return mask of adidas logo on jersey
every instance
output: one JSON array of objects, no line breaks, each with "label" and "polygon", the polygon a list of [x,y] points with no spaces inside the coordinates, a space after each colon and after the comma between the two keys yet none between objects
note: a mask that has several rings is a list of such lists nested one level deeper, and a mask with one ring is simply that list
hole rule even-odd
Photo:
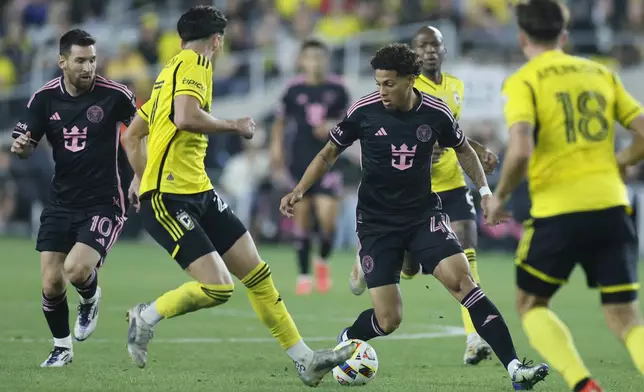
[{"label": "adidas logo on jersey", "polygon": [[172,173],[170,173],[166,178],[166,180],[171,181],[175,180],[174,179],[174,177]]},{"label": "adidas logo on jersey", "polygon": [[387,133],[383,127],[381,127],[376,133],[375,135],[378,136],[386,136],[387,134]]},{"label": "adidas logo on jersey", "polygon": [[55,112],[49,119],[55,121],[61,120],[61,118],[59,114],[57,113],[59,112]]}]

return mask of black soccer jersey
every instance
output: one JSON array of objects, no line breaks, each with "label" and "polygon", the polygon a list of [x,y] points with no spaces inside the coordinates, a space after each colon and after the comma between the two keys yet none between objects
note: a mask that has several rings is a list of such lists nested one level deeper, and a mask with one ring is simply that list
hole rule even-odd
[{"label": "black soccer jersey", "polygon": [[326,137],[320,140],[314,133],[314,129],[319,126],[323,126],[328,119],[339,119],[343,117],[349,104],[349,95],[340,78],[336,76],[330,76],[322,83],[318,85],[308,85],[303,76],[297,76],[283,94],[278,111],[278,116],[284,117],[286,121],[287,164],[298,177],[302,175],[309,164],[326,143]]},{"label": "black soccer jersey", "polygon": [[447,105],[439,99],[415,90],[420,99],[418,106],[408,112],[392,111],[386,110],[377,91],[356,101],[348,110],[345,119],[330,131],[329,140],[341,148],[345,148],[360,139],[362,159],[362,177],[358,195],[357,217],[358,229],[366,232],[396,230],[425,221],[433,211],[440,210],[440,199],[431,189],[431,156],[434,144],[438,142],[442,147],[458,147],[464,142],[465,138]]},{"label": "black soccer jersey", "polygon": [[49,82],[33,94],[28,102],[26,111],[13,132],[13,138],[30,131],[33,145],[37,145],[45,134],[52,148],[55,165],[55,173],[52,183],[50,201],[52,205],[74,208],[83,208],[104,205],[113,205],[125,214],[127,207],[127,190],[130,178],[127,159],[120,144],[120,131],[121,123],[128,125],[136,112],[136,104],[134,94],[125,86],[97,75],[93,87],[88,91],[76,97],[70,95],[65,89],[62,76]]}]

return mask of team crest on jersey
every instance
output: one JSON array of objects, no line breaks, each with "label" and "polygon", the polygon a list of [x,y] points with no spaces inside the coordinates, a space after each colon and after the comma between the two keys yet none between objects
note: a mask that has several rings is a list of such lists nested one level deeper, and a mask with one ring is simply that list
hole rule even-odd
[{"label": "team crest on jersey", "polygon": [[193,230],[195,226],[194,223],[188,213],[184,211],[182,211],[177,215],[177,219],[188,231]]},{"label": "team crest on jersey", "polygon": [[432,134],[432,130],[429,125],[424,124],[420,126],[419,126],[416,132],[416,135],[419,141],[424,142],[428,142],[431,138]]},{"label": "team crest on jersey", "polygon": [[98,106],[95,105],[90,107],[87,111],[87,118],[90,122],[95,123],[99,123],[104,117],[104,112],[102,108]]}]

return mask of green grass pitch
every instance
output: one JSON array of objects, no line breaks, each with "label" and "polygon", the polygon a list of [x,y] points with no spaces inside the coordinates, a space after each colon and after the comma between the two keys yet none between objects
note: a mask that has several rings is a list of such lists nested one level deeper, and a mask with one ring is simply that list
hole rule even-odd
[{"label": "green grass pitch", "polygon": [[[297,391],[306,389],[296,376],[291,362],[255,317],[240,282],[232,300],[223,307],[199,312],[160,323],[151,344],[147,369],[139,370],[130,362],[125,345],[126,332],[125,311],[133,304],[149,300],[187,280],[186,276],[162,249],[153,244],[120,243],[113,249],[100,275],[103,297],[98,328],[88,341],[74,344],[74,363],[63,369],[39,369],[51,347],[50,336],[41,310],[40,293],[39,258],[30,241],[0,239],[0,390],[8,392],[55,391],[155,391]],[[420,277],[402,284],[404,300],[404,320],[401,329],[392,336],[371,341],[380,359],[380,368],[375,380],[362,389],[370,391],[476,392],[513,390],[506,372],[495,360],[471,368],[461,364],[464,345],[459,308],[455,302],[432,277]],[[356,297],[349,292],[347,279],[353,258],[351,252],[339,252],[333,258],[334,289],[329,295],[294,296],[295,269],[294,254],[288,247],[263,247],[259,250],[272,268],[274,279],[302,334],[313,348],[333,347],[338,331],[351,323],[357,314],[371,305],[367,295]],[[594,375],[611,391],[643,391],[644,380],[635,370],[625,349],[606,327],[600,310],[598,293],[585,290],[583,275],[578,272],[553,303],[554,308],[571,329],[581,353]],[[510,327],[520,354],[536,361],[540,359],[528,344],[514,309],[514,273],[511,259],[508,255],[484,254],[479,257],[479,269],[485,290],[503,313]],[[552,374],[544,383],[534,388],[538,391],[567,391],[559,374]],[[343,389],[328,375],[317,390],[327,391]],[[70,324],[76,316],[77,295],[70,290]]]}]

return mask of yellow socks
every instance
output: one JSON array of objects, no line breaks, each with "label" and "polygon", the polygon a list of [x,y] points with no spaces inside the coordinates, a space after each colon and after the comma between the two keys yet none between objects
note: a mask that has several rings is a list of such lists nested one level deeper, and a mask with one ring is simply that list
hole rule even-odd
[{"label": "yellow socks", "polygon": [[585,366],[576,349],[570,332],[564,323],[558,318],[556,314],[549,309],[544,307],[538,307],[527,312],[522,318],[522,322],[524,330],[529,339],[531,346],[554,368],[562,374],[570,389],[572,389],[581,381],[586,378],[590,378],[590,373]]},{"label": "yellow socks", "polygon": [[[478,274],[476,258],[476,250],[472,248],[469,248],[464,250],[466,256],[469,263],[471,272],[474,279],[477,284],[481,282]],[[476,332],[476,330],[472,322],[468,309],[462,306],[461,307],[462,318],[466,335],[469,335]]]},{"label": "yellow socks", "polygon": [[246,286],[248,296],[254,310],[264,325],[270,329],[272,335],[280,344],[282,349],[286,350],[298,344],[302,339],[286,307],[274,285],[269,267],[265,262],[261,262],[258,266],[251,271],[247,276],[242,279],[242,283]]},{"label": "yellow socks", "polygon": [[221,285],[203,284],[194,281],[186,283],[174,290],[167,292],[157,299],[155,303],[157,312],[164,318],[170,318],[191,312],[220,305],[228,301],[232,295],[234,286],[232,283]]},{"label": "yellow socks", "polygon": [[636,367],[643,376],[644,374],[644,326],[636,326],[630,331],[626,337],[625,342],[627,348]]}]

